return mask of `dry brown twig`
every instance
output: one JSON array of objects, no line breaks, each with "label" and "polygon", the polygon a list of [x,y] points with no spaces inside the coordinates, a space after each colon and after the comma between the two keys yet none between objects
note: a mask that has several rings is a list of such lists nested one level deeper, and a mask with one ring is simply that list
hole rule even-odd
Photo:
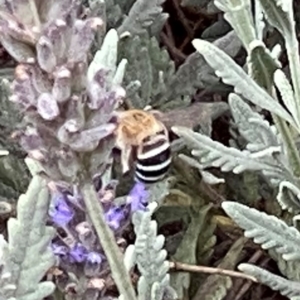
[{"label": "dry brown twig", "polygon": [[254,282],[258,282],[256,278],[252,276],[245,274],[241,272],[219,268],[207,267],[208,266],[191,265],[183,263],[177,262],[170,262],[170,269],[174,271],[181,271],[192,272],[201,273],[216,274],[220,275],[233,277],[246,279]]}]

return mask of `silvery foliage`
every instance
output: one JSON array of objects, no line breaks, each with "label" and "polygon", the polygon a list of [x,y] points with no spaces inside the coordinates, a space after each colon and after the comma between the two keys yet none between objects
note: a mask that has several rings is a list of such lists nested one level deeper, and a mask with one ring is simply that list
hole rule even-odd
[{"label": "silvery foliage", "polygon": [[[292,1],[268,0],[255,1],[255,13],[252,17],[250,0],[215,0],[214,4],[225,13],[225,17],[241,40],[247,51],[247,73],[226,54],[209,42],[199,39],[193,41],[193,45],[215,72],[225,83],[234,87],[234,93],[229,94],[229,103],[233,118],[236,123],[240,133],[246,141],[246,147],[242,150],[232,147],[227,147],[204,135],[182,127],[175,127],[174,131],[185,140],[187,145],[192,149],[191,153],[195,158],[180,156],[185,160],[198,168],[204,179],[211,184],[219,183],[219,179],[204,170],[209,167],[218,167],[223,171],[238,174],[247,170],[259,172],[269,180],[278,191],[277,199],[282,208],[297,214],[300,210],[300,164],[299,153],[296,147],[294,139],[300,131],[300,65],[298,53],[298,44],[295,31],[295,24],[292,7]],[[223,207],[227,214],[240,226],[245,230],[245,235],[270,251],[278,262],[280,270],[289,278],[284,279],[258,267],[247,264],[240,265],[241,270],[256,277],[263,283],[292,299],[300,297],[299,269],[300,235],[295,226],[287,226],[284,222],[277,218],[240,204],[231,202],[224,202]],[[277,45],[271,50],[267,49],[263,41],[267,26],[274,26],[283,36],[288,57],[293,90],[277,59],[281,48]],[[258,113],[250,107],[249,102],[271,112],[275,125],[271,125]],[[277,100],[274,85],[278,88],[285,108]],[[294,224],[298,220],[299,216],[294,216]]]},{"label": "silvery foliage", "polygon": [[165,239],[163,235],[157,235],[157,222],[150,219],[157,206],[157,202],[152,202],[147,207],[147,211],[138,211],[133,214],[132,220],[136,237],[135,244],[127,247],[125,255],[125,262],[128,270],[132,268],[136,263],[141,274],[137,284],[138,292],[138,300],[151,300],[176,299],[176,293],[170,286],[169,263],[166,259],[167,255],[167,251],[163,249]]},{"label": "silvery foliage", "polygon": [[[54,284],[46,282],[39,283],[49,268],[55,263],[52,253],[48,246],[54,235],[53,228],[45,227],[45,222],[49,205],[47,187],[41,177],[35,175],[26,195],[21,197],[18,203],[18,220],[9,220],[9,244],[3,243],[3,262],[2,273],[3,285],[4,299],[42,299],[52,293],[54,289]],[[49,140],[46,149],[52,148],[52,153],[63,153],[59,151],[53,151],[53,141],[58,139],[62,144],[67,144],[72,151],[83,152],[90,152],[96,150],[93,155],[86,156],[85,163],[90,160],[89,171],[93,174],[106,163],[111,162],[110,151],[113,146],[110,142],[104,143],[98,148],[99,140],[115,128],[110,124],[104,124],[97,133],[96,137],[89,132],[81,129],[92,128],[98,124],[106,123],[110,118],[116,99],[124,95],[121,86],[126,64],[126,58],[117,64],[118,43],[121,33],[114,29],[109,30],[106,35],[105,25],[101,22],[97,38],[101,43],[101,50],[97,51],[92,62],[86,70],[87,64],[83,65],[83,69],[68,73],[66,84],[60,85],[56,84],[54,91],[57,97],[62,97],[61,101],[68,101],[71,91],[71,84],[74,79],[73,88],[84,90],[88,88],[91,98],[100,101],[104,100],[98,95],[112,92],[109,98],[112,102],[106,101],[103,106],[93,103],[99,111],[95,114],[90,114],[88,119],[78,119],[83,121],[80,125],[80,134],[74,138],[69,139],[69,134],[62,130],[51,132],[47,131]],[[94,190],[89,190],[92,184],[82,184],[81,189],[92,220],[96,228],[106,239],[100,239],[103,247],[111,251],[106,253],[116,285],[123,288],[124,294],[119,298],[135,299],[133,288],[130,283],[129,276],[119,259],[116,244],[112,235],[106,228],[105,222],[100,226],[94,220],[103,218]],[[9,35],[1,36],[4,46],[18,62],[32,63],[37,52],[37,63],[34,67],[43,69],[47,74],[51,74],[56,65],[55,54],[62,54],[51,52],[55,47],[42,35],[43,41],[47,41],[45,48],[43,43],[38,43],[38,51],[34,51],[35,39],[28,45],[22,41],[15,42]],[[152,299],[175,299],[175,295],[169,285],[167,272],[169,268],[163,268],[160,274],[154,274],[152,269],[142,268],[144,262],[149,260],[145,255],[136,261],[141,270],[141,283],[145,277],[146,284],[140,284],[138,289],[141,297],[147,295],[150,288]],[[143,0],[137,0],[133,6],[120,28],[124,27],[129,30],[133,28],[142,30],[154,24],[159,18],[163,19],[160,6],[164,1],[151,2]],[[43,170],[52,179],[59,177],[77,179],[83,165],[82,160],[79,164],[72,155],[53,160],[47,159],[42,161],[35,172]],[[69,56],[86,62],[87,56],[86,52],[93,39],[91,26],[87,32],[77,29],[72,31],[75,35],[73,43],[67,47]],[[42,101],[45,105],[38,106],[40,116],[48,120],[47,129],[54,129],[56,118],[60,113],[57,109],[56,97],[51,97],[53,106],[49,105],[49,101]],[[157,245],[162,247],[161,237],[156,237],[156,230],[147,231],[144,226],[142,231],[136,221],[137,242],[144,238],[151,240],[158,240]],[[149,243],[145,243],[144,249],[153,259],[153,264],[159,265],[165,258],[165,252],[160,248],[149,248]],[[61,6],[70,6],[66,0],[47,2],[46,12],[53,4],[55,9],[50,11],[56,21],[58,14],[64,11]],[[95,8],[90,16],[97,12],[102,12],[103,23],[106,21],[106,1],[89,1],[90,6]],[[13,98],[21,103],[28,96],[32,96],[27,89],[19,89],[23,94]],[[17,1],[13,4],[23,5],[21,11],[25,20],[24,11],[32,13],[29,3],[22,3]],[[73,110],[83,117],[86,110],[80,105]],[[70,131],[77,130],[78,123],[66,122]],[[33,78],[36,85],[43,84],[44,79],[38,76]],[[57,41],[60,35],[54,35],[55,46],[59,46],[65,39]],[[35,118],[33,123],[38,126],[41,122],[40,118]],[[19,72],[20,79],[28,79],[23,72]],[[21,81],[22,85],[28,87],[31,93],[32,86]],[[142,213],[141,219],[148,218],[152,215],[146,212],[144,218]],[[107,1],[112,6],[116,8],[115,1]],[[160,196],[162,190],[167,192],[167,187],[161,187]],[[13,27],[12,31],[15,35],[19,33]],[[91,25],[99,25],[99,18],[97,23],[87,23]],[[31,37],[26,30],[25,38]],[[72,157],[67,163],[63,159]],[[57,32],[49,30],[46,34]],[[35,130],[27,134],[35,134]],[[29,144],[33,139],[26,140]],[[81,25],[81,20],[75,20]],[[56,22],[57,27],[62,23]],[[35,94],[32,99],[37,100]],[[156,191],[152,191],[152,198]],[[59,124],[60,130],[64,128]],[[59,121],[65,121],[63,117]]]},{"label": "silvery foliage", "polygon": [[[190,95],[195,94],[196,90],[200,88],[225,90],[225,85],[221,83],[211,68],[197,51],[191,54],[180,66],[177,70],[166,49],[162,49],[157,38],[169,14],[163,13],[160,6],[164,1],[156,1],[138,0],[133,5],[128,13],[128,18],[125,18],[124,23],[117,28],[121,38],[120,41],[119,53],[120,57],[126,57],[128,64],[124,81],[126,85],[127,96],[129,97],[134,107],[143,108],[148,105],[159,108],[163,110],[186,105],[190,102]],[[232,57],[236,55],[240,48],[241,43],[235,33],[231,31],[217,39],[214,43]],[[141,49],[137,53],[135,49]],[[128,20],[129,16],[134,19]],[[136,14],[140,17],[135,18]]]},{"label": "silvery foliage", "polygon": [[149,190],[148,200],[148,204],[145,211],[137,211],[133,213],[132,220],[136,237],[134,245],[129,245],[126,250],[124,257],[125,266],[129,272],[136,264],[141,274],[137,286],[139,300],[167,300],[178,299],[175,290],[170,286],[169,263],[166,259],[167,255],[167,251],[163,249],[165,241],[165,237],[162,235],[157,235],[157,222],[151,219],[153,214],[162,202],[167,194],[170,187],[170,180],[164,180],[155,185],[151,186]]},{"label": "silvery foliage", "polygon": [[[5,241],[3,235],[0,235],[0,300],[13,300],[17,299],[28,300],[39,300],[53,293],[55,286],[51,281],[47,281],[39,282],[49,268],[55,264],[55,258],[50,247],[50,242],[55,234],[55,229],[46,225],[46,221],[44,217],[47,213],[50,199],[49,192],[45,180],[38,175],[34,175],[26,193],[20,196],[17,207],[18,214],[17,218],[10,218],[7,225],[9,243]],[[38,259],[39,264],[35,264]]]}]

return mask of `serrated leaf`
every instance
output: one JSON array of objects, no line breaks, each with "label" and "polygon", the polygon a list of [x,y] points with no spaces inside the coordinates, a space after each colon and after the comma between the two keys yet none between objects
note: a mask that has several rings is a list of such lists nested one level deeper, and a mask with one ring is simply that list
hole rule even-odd
[{"label": "serrated leaf", "polygon": [[251,42],[256,39],[256,34],[252,17],[251,12],[250,2],[246,0],[237,0],[233,1],[221,0],[215,0],[214,3],[217,7],[225,12],[224,17],[231,25],[236,33],[239,37],[243,43],[244,47],[248,50],[248,48]]},{"label": "serrated leaf", "polygon": [[300,295],[300,286],[299,282],[288,280],[284,278],[277,275],[273,274],[268,271],[261,268],[253,265],[251,264],[242,264],[237,267],[242,271],[257,278],[260,282],[268,286],[272,289],[276,291],[279,291],[282,295],[286,296],[291,299],[293,297],[299,297]]},{"label": "serrated leaf", "polygon": [[162,13],[162,9],[161,5],[166,1],[164,0],[157,0],[153,1],[143,0],[137,0],[132,6],[128,15],[124,20],[122,24],[118,29],[118,33],[121,34],[127,31],[134,35],[136,35],[144,32],[148,27],[152,25],[156,18]]},{"label": "serrated leaf", "polygon": [[293,8],[293,1],[291,0],[284,1],[280,0],[268,0],[264,1],[260,1],[261,5],[263,9],[267,19],[282,35],[285,41],[286,52],[288,57],[289,65],[290,72],[294,90],[295,94],[295,108],[297,112],[295,113],[297,116],[296,121],[300,120],[300,61],[298,53],[293,49],[298,49],[299,45],[296,34],[295,26],[295,22]]},{"label": "serrated leaf", "polygon": [[7,290],[6,293],[7,298],[14,297],[19,300],[40,300],[49,295],[54,291],[55,287],[52,282],[44,282],[40,283],[40,281],[50,267],[54,265],[55,261],[54,255],[50,247],[50,243],[55,233],[54,228],[46,226],[46,222],[49,203],[49,194],[47,184],[45,180],[38,176],[34,176],[28,188],[26,194],[20,196],[17,208],[18,215],[16,219],[12,218],[8,221],[9,251],[5,267],[5,269],[12,274],[9,280],[9,284],[15,285],[16,289],[11,291]]},{"label": "serrated leaf", "polygon": [[297,112],[295,98],[294,93],[292,87],[283,71],[281,69],[277,69],[274,74],[274,82],[278,89],[280,93],[282,99],[285,105],[291,114],[294,118],[296,123],[297,123],[298,127],[300,127],[300,121],[297,116]]},{"label": "serrated leaf", "polygon": [[169,17],[169,14],[167,13],[160,13],[153,22],[149,29],[149,32],[150,36],[157,38],[159,41],[160,33],[162,32],[163,28],[164,27],[166,22]]},{"label": "serrated leaf", "polygon": [[293,30],[294,22],[293,17],[292,0],[261,0],[259,1],[267,19],[269,23],[277,29],[282,35],[287,37],[292,35],[293,34]]},{"label": "serrated leaf", "polygon": [[250,153],[247,149],[242,151],[232,147],[227,147],[220,143],[212,140],[206,136],[183,127],[173,127],[172,130],[177,135],[183,138],[188,146],[188,147],[192,148],[192,155],[198,157],[199,160],[203,168],[212,167],[220,168],[223,172],[227,172],[231,171],[236,174],[242,173],[246,170],[256,171],[260,171],[275,182],[280,179],[282,180],[287,177],[294,181],[294,177],[282,166],[277,161],[273,160],[273,154],[279,152],[278,147],[270,147],[265,150],[254,153]]},{"label": "serrated leaf", "polygon": [[134,247],[130,249],[131,266],[134,260],[138,267],[138,269],[141,274],[138,283],[138,290],[139,300],[162,300],[165,289],[170,286],[169,283],[169,274],[167,274],[169,268],[169,264],[166,260],[167,252],[163,248],[165,239],[163,235],[157,235],[157,222],[151,219],[151,217],[158,204],[152,201],[147,207],[147,211],[137,211],[133,214],[132,219],[136,236]]},{"label": "serrated leaf", "polygon": [[247,149],[253,152],[260,151],[269,147],[274,147],[279,146],[279,142],[275,132],[276,129],[271,127],[268,121],[264,120],[262,116],[251,109],[250,106],[237,95],[232,92],[229,96],[229,103],[233,118],[238,127],[238,129],[241,134],[248,142]]},{"label": "serrated leaf", "polygon": [[92,81],[93,78],[98,70],[102,68],[111,70],[114,72],[116,68],[117,56],[117,47],[119,38],[118,37],[117,31],[115,29],[111,29],[106,35],[100,50],[97,51],[92,61],[89,66],[87,74],[87,78],[89,82]]},{"label": "serrated leaf", "polygon": [[[165,80],[173,75],[175,71],[175,67],[166,50],[160,48],[158,42],[155,37],[150,38],[148,34],[144,34],[139,36],[131,36],[121,39],[120,46],[119,57],[125,57],[128,61],[128,66],[126,70],[125,84],[132,85],[132,82],[139,81],[141,85],[140,89],[134,94],[131,94],[131,100],[133,107],[139,108],[143,108],[148,105],[157,106],[162,96],[161,95],[165,93]],[[140,49],[137,53],[135,49]]]},{"label": "serrated leaf", "polygon": [[[196,89],[207,88],[215,88],[216,85],[220,86],[219,80],[214,73],[213,69],[207,64],[202,56],[196,51],[195,53],[192,53],[178,69],[175,75],[167,84],[167,88],[166,92],[165,97],[170,100],[182,95],[191,95],[195,93]],[[221,49],[230,56],[233,57],[237,54],[241,46],[241,42],[237,36],[234,31],[230,31],[230,32],[213,42],[217,47]]]},{"label": "serrated leaf", "polygon": [[254,242],[261,245],[263,249],[274,249],[278,253],[286,260],[296,260],[300,259],[300,234],[296,228],[289,226],[283,221],[274,216],[270,216],[265,213],[238,203],[227,201],[222,203],[222,207],[225,211],[239,226],[245,230],[245,236],[249,238],[253,238]]},{"label": "serrated leaf", "polygon": [[214,68],[217,76],[221,77],[226,84],[233,85],[236,93],[242,95],[251,102],[260,107],[268,110],[274,113],[295,126],[294,120],[288,112],[278,103],[262,88],[258,85],[244,72],[242,68],[233,61],[229,56],[212,44],[203,40],[197,39],[193,41],[194,47],[202,54],[209,65]]},{"label": "serrated leaf", "polygon": [[283,210],[287,209],[289,212],[298,213],[300,212],[300,189],[295,185],[287,181],[281,181],[279,185],[279,189],[277,197],[277,200]]},{"label": "serrated leaf", "polygon": [[282,274],[283,275],[289,279],[295,281],[300,281],[299,261],[298,260],[294,260],[288,261],[284,260],[281,255],[277,253],[274,249],[270,249],[268,252],[270,256],[273,260],[277,262],[278,269],[279,269]]},{"label": "serrated leaf", "polygon": [[276,70],[281,67],[280,62],[276,60],[272,57],[271,52],[268,50],[263,42],[258,40],[255,40],[250,43],[249,48],[249,54],[247,58],[248,66],[249,70],[249,74],[252,78],[256,82],[267,91],[270,91],[270,89],[273,84],[273,75]]},{"label": "serrated leaf", "polygon": [[225,180],[221,178],[219,178],[208,172],[203,170],[203,166],[196,160],[190,157],[183,154],[180,154],[179,156],[180,158],[191,166],[197,168],[202,176],[203,181],[208,184],[211,185],[222,183],[225,183]]}]

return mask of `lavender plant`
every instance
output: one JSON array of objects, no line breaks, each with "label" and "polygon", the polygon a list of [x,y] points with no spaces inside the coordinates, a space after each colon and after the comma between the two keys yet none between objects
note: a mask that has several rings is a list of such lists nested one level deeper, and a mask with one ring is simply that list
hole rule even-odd
[{"label": "lavender plant", "polygon": [[[195,159],[182,155],[180,156],[192,165],[197,166],[206,181],[211,184],[218,183],[220,179],[207,174],[206,167],[218,167],[223,171],[239,174],[247,170],[259,172],[278,190],[277,200],[283,209],[287,209],[294,214],[299,213],[300,204],[299,197],[299,175],[300,167],[299,152],[295,143],[295,137],[299,135],[299,108],[300,94],[299,75],[300,66],[294,16],[291,1],[264,0],[255,2],[254,10],[256,14],[252,15],[251,2],[247,0],[214,0],[215,5],[224,12],[226,20],[230,23],[242,42],[247,52],[247,73],[222,51],[212,44],[206,41],[198,39],[193,41],[193,45],[224,83],[233,86],[234,92],[229,95],[229,104],[232,115],[241,135],[246,140],[246,146],[243,150],[236,147],[227,147],[202,134],[183,127],[173,127],[174,132],[182,137],[185,141]],[[226,201],[222,205],[227,214],[240,226],[245,230],[245,236],[253,239],[255,243],[261,244],[262,248],[269,250],[271,255],[277,260],[280,270],[289,279],[284,279],[258,267],[247,264],[243,264],[239,266],[241,270],[256,277],[259,281],[279,291],[290,299],[299,299],[299,245],[297,224],[298,214],[294,218],[294,226],[289,226],[275,216],[271,216],[235,202]],[[267,28],[266,24],[275,27],[281,34],[285,42],[291,75],[292,87],[282,69],[278,59],[281,50],[277,44],[272,50],[267,49],[263,41]],[[268,110],[273,117],[274,125],[272,125],[254,110],[255,106]],[[280,104],[274,88],[278,89],[285,107]]]},{"label": "lavender plant", "polygon": [[[90,1],[90,6],[96,10],[85,10],[78,0],[64,0],[43,2],[18,0],[0,2],[1,43],[18,64],[12,84],[10,99],[23,114],[22,127],[16,134],[22,147],[34,163],[31,167],[32,179],[25,200],[21,197],[19,201],[17,223],[10,222],[8,243],[1,242],[1,283],[4,299],[41,299],[52,294],[55,287],[50,280],[55,280],[57,290],[66,294],[66,299],[105,299],[110,296],[109,287],[117,286],[120,299],[137,299],[130,278],[128,260],[134,262],[128,253],[124,263],[122,252],[127,246],[121,235],[128,225],[131,215],[141,211],[138,218],[150,220],[152,208],[147,206],[148,197],[142,186],[135,186],[124,202],[117,204],[115,197],[116,181],[112,180],[111,170],[116,122],[114,113],[125,96],[125,90],[121,87],[127,61],[123,59],[117,65],[118,32],[114,29],[109,30],[102,41],[101,35],[105,30],[105,3],[101,1]],[[142,256],[136,260],[141,276],[138,287],[138,299],[175,299],[175,293],[169,285],[168,268],[161,235],[157,237],[155,228],[148,232],[135,221],[137,244],[145,235],[150,240],[142,248],[148,247],[151,241],[156,241],[157,247],[147,249],[155,265],[163,263],[163,269],[143,268],[143,263],[149,258]],[[137,1],[131,12],[120,28],[137,28],[140,23],[142,28],[160,17],[162,0],[150,6],[144,1]],[[90,61],[90,50],[96,34],[101,47]],[[145,12],[138,22],[135,17],[141,8]],[[56,267],[66,273],[66,277],[58,276]],[[95,11],[102,13],[103,19],[94,15]],[[46,273],[51,266],[55,268]],[[45,275],[44,282],[39,282]]]},{"label": "lavender plant", "polygon": [[[84,1],[86,6],[75,0],[64,0],[43,2],[35,0],[0,1],[0,42],[18,63],[11,87],[11,101],[23,116],[21,127],[14,135],[34,163],[30,168],[33,178],[26,194],[26,206],[18,205],[18,225],[10,229],[8,242],[1,243],[3,251],[0,283],[4,299],[41,299],[50,295],[54,298],[77,299],[176,299],[176,294],[170,283],[169,266],[164,248],[165,237],[157,234],[157,223],[151,219],[153,215],[170,189],[167,180],[145,190],[143,185],[136,184],[129,194],[119,198],[115,196],[118,183],[112,176],[114,137],[113,133],[116,126],[115,111],[126,96],[130,96],[134,107],[141,108],[148,104],[165,108],[182,106],[199,87],[211,87],[225,88],[204,58],[197,52],[193,53],[177,71],[167,52],[159,47],[157,37],[168,15],[162,12],[163,0],[112,1],[94,0]],[[273,165],[271,155],[278,152],[280,140],[267,123],[261,121],[260,115],[252,115],[256,122],[263,130],[259,138],[251,130],[252,144],[261,150],[260,143],[272,144],[269,161],[253,161],[255,170],[266,169],[266,175],[277,184],[281,177],[286,177],[283,190],[286,195],[286,187],[296,188],[293,173],[287,168],[282,171],[281,166]],[[239,89],[247,91],[248,85],[254,89],[254,99],[297,128],[294,117],[277,105],[270,96],[246,77]],[[230,56],[234,57],[242,44],[236,34],[232,31],[219,39],[214,44]],[[134,245],[128,246],[122,235],[127,230],[131,219],[136,237]],[[199,167],[208,182],[220,182],[195,161],[188,159]],[[136,266],[140,273],[137,283],[137,296],[131,282]],[[251,115],[252,111],[239,100],[233,99],[238,107]],[[21,258],[16,261],[16,266],[7,262],[15,254]],[[275,69],[273,58],[269,58],[268,63]],[[252,50],[254,57],[262,53]],[[292,94],[291,90],[281,90],[286,94]],[[249,161],[249,157],[242,157],[240,161]],[[140,52],[136,53],[134,47],[139,47]],[[27,230],[36,227],[41,231]],[[290,158],[296,152],[288,152]],[[194,138],[194,133],[190,131],[189,136]],[[42,208],[34,211],[39,204]],[[27,269],[28,265],[37,267]]]}]

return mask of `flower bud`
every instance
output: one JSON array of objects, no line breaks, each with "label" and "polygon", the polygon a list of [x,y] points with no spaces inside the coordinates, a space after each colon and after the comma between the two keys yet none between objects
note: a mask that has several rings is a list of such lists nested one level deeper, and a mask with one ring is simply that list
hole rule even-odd
[{"label": "flower bud", "polygon": [[67,24],[64,20],[60,19],[56,19],[55,22],[50,25],[45,34],[49,39],[50,40],[52,45],[53,45],[53,51],[57,60],[58,64],[62,64],[63,62],[66,58],[66,53],[68,42],[68,35],[67,37],[68,31]]},{"label": "flower bud", "polygon": [[25,65],[21,64],[16,67],[15,74],[15,79],[12,84],[13,96],[10,100],[19,104],[25,109],[31,106],[36,106],[37,102],[38,93],[34,87],[33,82],[31,75],[29,71],[29,67]]},{"label": "flower bud", "polygon": [[62,103],[68,100],[71,94],[71,72],[67,69],[68,68],[62,67],[54,74],[55,78],[52,93],[53,96],[58,103]]},{"label": "flower bud", "polygon": [[48,73],[52,73],[56,67],[57,61],[53,50],[53,46],[48,38],[44,36],[42,36],[39,40],[36,46],[38,62],[41,68]]},{"label": "flower bud", "polygon": [[41,117],[46,120],[52,120],[56,118],[59,114],[59,108],[57,103],[52,94],[48,93],[44,93],[39,96],[37,106],[37,110]]},{"label": "flower bud", "polygon": [[95,31],[99,26],[103,25],[103,21],[99,18],[92,18],[85,20],[76,20],[73,28],[72,37],[69,49],[68,56],[69,60],[74,63],[86,61],[88,51],[93,41],[94,37]]}]

